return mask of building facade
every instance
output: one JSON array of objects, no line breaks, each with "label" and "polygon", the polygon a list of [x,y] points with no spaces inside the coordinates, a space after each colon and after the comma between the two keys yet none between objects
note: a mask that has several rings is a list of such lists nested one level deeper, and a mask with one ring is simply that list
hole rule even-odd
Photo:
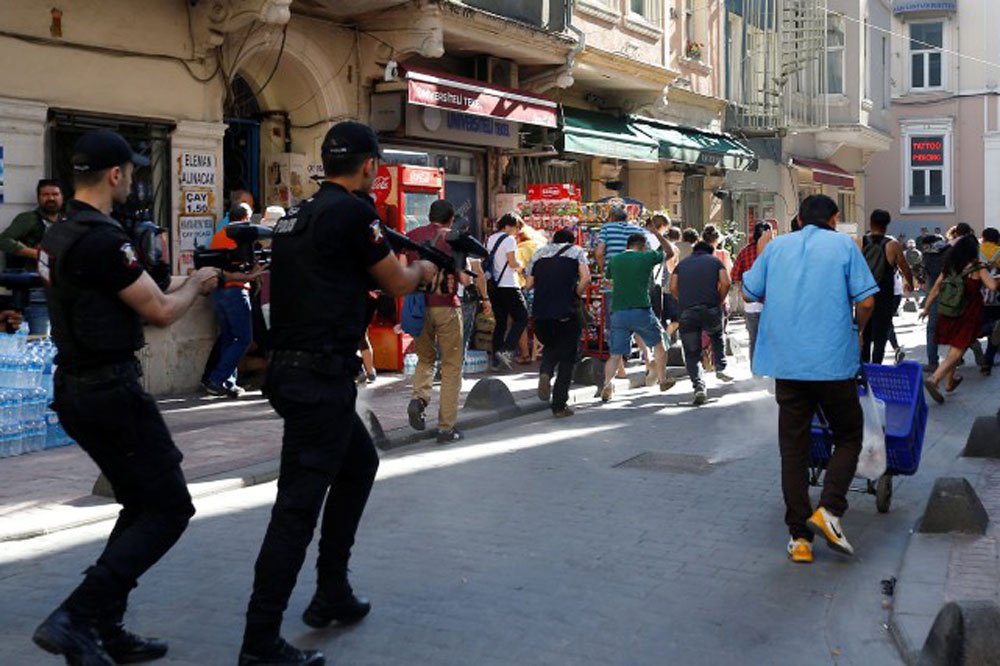
[{"label": "building facade", "polygon": [[892,233],[916,237],[923,229],[944,231],[962,221],[977,229],[998,224],[992,217],[994,186],[1000,176],[1000,126],[998,86],[1000,71],[995,64],[995,33],[1000,24],[1000,17],[990,3],[943,1],[927,3],[898,0],[892,4],[893,15],[889,58],[892,149],[873,160],[868,171],[873,193],[870,204],[890,211],[894,219]]},{"label": "building facade", "polygon": [[[694,227],[724,218],[721,200],[714,196],[731,172],[753,168],[753,154],[724,132],[727,12],[724,0],[525,0],[217,0],[213,2],[144,2],[68,0],[55,9],[27,0],[9,0],[0,16],[0,58],[19,65],[0,72],[0,156],[3,176],[0,227],[34,204],[34,183],[51,176],[71,187],[71,145],[82,132],[95,127],[115,128],[154,163],[140,172],[124,215],[153,220],[167,230],[173,270],[181,275],[191,268],[194,249],[206,243],[225,215],[233,189],[250,190],[260,211],[269,204],[291,205],[313,193],[321,170],[320,145],[327,128],[341,119],[359,119],[377,126],[391,160],[441,168],[446,192],[469,223],[482,229],[531,183],[577,183],[588,200],[613,195],[633,197]],[[203,303],[169,330],[149,330],[143,357],[148,387],[159,394],[195,389],[215,333],[210,305]]]},{"label": "building facade", "polygon": [[777,220],[784,230],[804,197],[822,192],[840,202],[844,230],[862,229],[870,187],[864,174],[874,156],[890,148],[886,61],[888,55],[886,38],[891,24],[888,4],[879,0],[728,0],[726,91],[730,106],[727,119],[729,131],[746,138],[760,159],[757,173],[732,173],[727,177],[726,188],[734,219],[749,226],[758,219]]}]

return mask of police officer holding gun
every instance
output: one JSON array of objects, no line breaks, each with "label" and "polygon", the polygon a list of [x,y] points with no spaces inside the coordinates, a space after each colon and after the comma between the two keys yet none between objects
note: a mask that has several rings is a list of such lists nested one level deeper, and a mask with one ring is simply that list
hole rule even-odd
[{"label": "police officer holding gun", "polygon": [[272,348],[266,388],[270,402],[285,423],[278,490],[269,525],[255,567],[255,578],[239,662],[241,666],[323,665],[326,661],[319,651],[297,649],[280,637],[281,620],[322,510],[316,594],[302,616],[305,623],[316,628],[359,621],[370,611],[370,603],[355,596],[347,578],[350,550],[378,468],[378,457],[374,445],[355,409],[357,387],[354,380],[361,366],[356,351],[366,328],[366,300],[372,287],[399,297],[435,280],[438,268],[422,259],[404,268],[392,252],[371,199],[354,193],[368,191],[376,174],[381,149],[372,129],[357,122],[342,122],[331,127],[321,147],[325,179],[316,195],[291,210],[274,227],[271,261],[271,322]]},{"label": "police officer holding gun", "polygon": [[134,635],[122,626],[128,596],[142,574],[155,564],[178,540],[195,511],[180,466],[182,455],[175,446],[154,401],[140,385],[141,368],[134,354],[144,346],[143,321],[164,328],[183,316],[199,296],[208,295],[217,283],[218,270],[207,267],[186,278],[174,278],[165,293],[144,270],[129,236],[109,214],[114,203],[123,203],[129,194],[133,168],[150,164],[146,158],[133,153],[126,141],[113,131],[99,130],[85,133],[76,143],[72,160],[76,193],[64,222],[49,227],[41,243],[38,270],[46,286],[53,336],[58,349],[54,407],[65,430],[94,461],[109,480],[122,510],[104,549],[79,586],[34,632],[33,642],[52,654],[64,655],[68,663],[105,666],[151,660],[166,655],[167,643]]}]

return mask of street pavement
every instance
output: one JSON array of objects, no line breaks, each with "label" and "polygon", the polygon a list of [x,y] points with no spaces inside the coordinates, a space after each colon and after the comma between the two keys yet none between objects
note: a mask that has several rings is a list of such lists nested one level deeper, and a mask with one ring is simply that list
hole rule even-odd
[{"label": "street pavement", "polygon": [[[900,657],[888,634],[879,581],[895,574],[934,477],[954,463],[974,415],[985,414],[997,379],[982,379],[969,367],[959,395],[942,408],[932,404],[922,468],[917,476],[899,480],[890,514],[877,514],[872,496],[855,494],[843,527],[859,555],[847,559],[818,544],[815,564],[798,566],[787,561],[776,443],[776,409],[766,381],[751,379],[744,364],[731,386],[708,385],[715,401],[702,408],[690,407],[691,387],[686,380],[666,394],[647,389],[620,392],[610,405],[590,404],[566,421],[539,416],[475,430],[460,446],[415,446],[385,454],[351,562],[354,588],[373,599],[373,614],[354,628],[310,631],[299,619],[316,583],[311,550],[286,616],[285,636],[300,645],[323,648],[331,663],[356,665],[663,664],[900,664]],[[255,559],[276,487],[271,483],[198,498],[199,513],[176,548],[144,578],[133,596],[128,621],[132,629],[167,638],[173,646],[167,664],[235,664]],[[106,522],[0,546],[0,664],[57,664],[29,642],[31,630],[79,580],[80,572],[97,554],[110,525]],[[904,344],[915,346],[922,333],[912,319],[899,327]]]}]

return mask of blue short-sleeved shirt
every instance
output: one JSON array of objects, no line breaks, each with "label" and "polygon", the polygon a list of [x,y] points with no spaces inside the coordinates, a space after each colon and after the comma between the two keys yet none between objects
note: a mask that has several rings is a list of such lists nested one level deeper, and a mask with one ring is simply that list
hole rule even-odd
[{"label": "blue short-sleeved shirt", "polygon": [[812,381],[836,381],[855,377],[859,369],[860,352],[853,310],[855,304],[877,293],[879,288],[863,256],[852,237],[808,224],[802,231],[782,236],[770,242],[749,271],[743,274],[743,291],[749,297],[764,304],[752,366],[755,373],[780,379]]}]

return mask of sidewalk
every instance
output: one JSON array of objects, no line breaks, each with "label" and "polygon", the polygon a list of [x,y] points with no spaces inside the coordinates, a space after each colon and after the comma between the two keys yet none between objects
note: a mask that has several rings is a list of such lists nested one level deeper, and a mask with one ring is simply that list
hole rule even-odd
[{"label": "sidewalk", "polygon": [[955,601],[989,601],[1000,605],[1000,523],[1000,460],[963,458],[959,457],[952,466],[946,476],[965,477],[974,488],[989,516],[990,522],[985,535],[914,533],[910,538],[898,577],[890,624],[891,631],[903,658],[909,664],[915,664],[937,614],[945,603]]},{"label": "sidewalk", "polygon": [[[236,400],[200,396],[166,397],[158,402],[178,448],[184,453],[183,467],[192,495],[196,497],[272,481],[277,475],[283,424],[259,392],[250,392]],[[24,539],[112,518],[119,508],[112,500],[91,494],[99,471],[77,445],[0,460],[0,542]],[[438,390],[427,409],[427,430],[415,433],[408,425],[406,407],[410,399],[410,380],[398,373],[380,375],[375,384],[359,389],[358,410],[360,414],[374,413],[385,435],[379,447],[392,449],[432,439],[436,428]],[[517,405],[516,416],[546,411],[549,407],[536,398],[537,364],[517,367],[513,373],[504,375],[480,374],[464,378],[459,407],[477,382],[488,377],[499,379],[508,387]],[[512,412],[460,410],[459,430],[480,427],[503,420],[505,428]],[[596,387],[573,385],[570,404],[595,400]],[[642,365],[629,368],[631,381],[639,377]]]}]

